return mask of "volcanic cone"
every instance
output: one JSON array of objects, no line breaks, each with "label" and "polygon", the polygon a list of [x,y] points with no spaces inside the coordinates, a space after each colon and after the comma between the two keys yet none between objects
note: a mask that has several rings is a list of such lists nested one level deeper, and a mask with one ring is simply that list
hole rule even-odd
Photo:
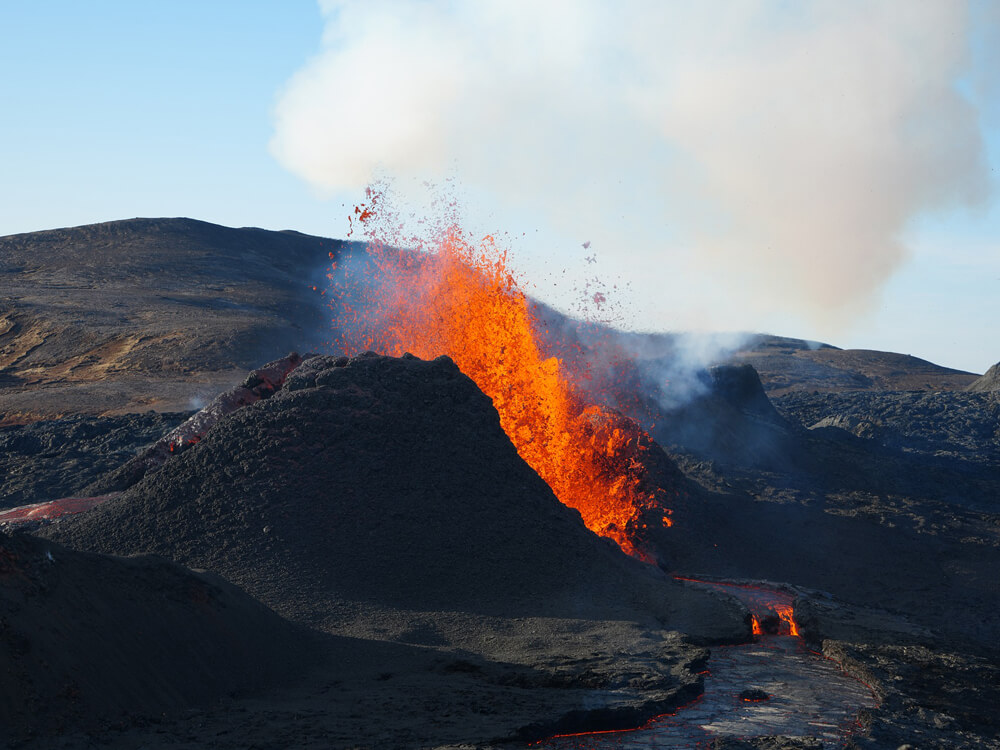
[{"label": "volcanic cone", "polygon": [[365,355],[352,359],[308,358],[272,397],[226,416],[196,445],[110,502],[46,530],[46,534],[78,547],[122,554],[155,553],[219,573],[290,618],[334,631],[361,610],[379,609],[464,612],[482,615],[646,620],[706,638],[737,638],[746,629],[739,612],[711,596],[669,582],[657,569],[624,555],[615,544],[586,530],[577,512],[559,503],[547,485],[522,460],[502,429],[491,401],[446,356],[430,361]]}]

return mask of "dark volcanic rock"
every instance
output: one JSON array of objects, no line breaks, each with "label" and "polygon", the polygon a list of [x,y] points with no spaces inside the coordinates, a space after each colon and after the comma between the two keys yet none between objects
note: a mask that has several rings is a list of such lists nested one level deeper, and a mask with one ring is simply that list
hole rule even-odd
[{"label": "dark volcanic rock", "polygon": [[766,736],[745,739],[737,738],[722,738],[712,741],[711,750],[823,750],[823,742],[816,738],[810,738],[779,736]]},{"label": "dark volcanic rock", "polygon": [[35,734],[52,734],[77,729],[95,730],[138,715],[157,719],[185,708],[208,707],[235,692],[247,693],[303,673],[306,658],[304,634],[228,583],[211,574],[197,574],[162,559],[147,557],[128,560],[72,551],[55,543],[25,535],[10,537],[0,534],[0,701],[0,743]]},{"label": "dark volcanic rock", "polygon": [[742,700],[752,702],[768,701],[771,696],[764,690],[757,688],[747,688],[740,692],[739,697]]},{"label": "dark volcanic rock", "polygon": [[799,443],[796,438],[796,429],[779,414],[769,400],[753,367],[747,364],[735,365],[719,365],[709,369],[706,391],[674,409],[659,410],[644,421],[652,422],[653,437],[662,444],[670,445],[703,458],[724,463],[768,469],[794,466],[799,459]]},{"label": "dark volcanic rock", "polygon": [[843,394],[791,393],[776,399],[776,406],[792,421],[814,430],[833,427],[873,440],[882,446],[909,454],[920,454],[930,460],[951,459],[984,467],[1000,466],[1000,399],[994,393],[887,391]]},{"label": "dark volcanic rock", "polygon": [[985,652],[954,651],[925,629],[916,626],[906,617],[884,611],[849,606],[827,599],[801,597],[795,601],[795,618],[803,637],[853,676],[870,686],[878,696],[880,705],[863,717],[867,734],[854,737],[848,747],[856,750],[903,746],[946,749],[954,747],[993,748],[1000,746],[1000,721],[995,710],[1000,703],[1000,660],[993,642]]},{"label": "dark volcanic rock", "polygon": [[992,750],[1000,746],[1000,715],[996,712],[1000,701],[1000,664],[994,659],[921,646],[884,644],[857,644],[828,641],[823,644],[823,653],[841,664],[849,672],[874,687],[882,705],[865,717],[866,733],[853,739],[849,747],[853,750],[877,750],[904,746],[942,750],[953,748],[980,748]]},{"label": "dark volcanic rock", "polygon": [[944,367],[909,355],[871,350],[846,350],[819,343],[766,335],[755,336],[734,355],[735,361],[752,364],[759,373],[766,390],[772,397],[794,392],[826,392],[914,390],[939,391],[962,390],[977,378],[975,374]]},{"label": "dark volcanic rock", "polygon": [[0,428],[0,509],[42,502],[81,493],[86,486],[131,458],[141,449],[154,442],[189,416],[181,413],[150,413],[110,417],[77,416]]},{"label": "dark volcanic rock", "polygon": [[227,390],[217,396],[207,405],[132,459],[85,488],[87,495],[98,495],[122,491],[135,484],[145,476],[159,470],[169,459],[177,456],[199,441],[222,417],[238,409],[271,396],[281,387],[289,373],[302,363],[302,358],[294,352],[252,371],[242,383]]},{"label": "dark volcanic rock", "polygon": [[318,357],[304,361],[275,396],[232,413],[206,434],[203,440],[119,497],[87,513],[52,526],[44,532],[81,548],[128,554],[153,552],[221,573],[289,617],[334,628],[359,607],[462,611],[482,614],[635,619],[659,623],[709,639],[734,639],[747,632],[739,612],[707,594],[673,584],[652,568],[623,555],[613,543],[595,537],[520,458],[501,428],[490,400],[445,357],[428,363],[414,358],[392,359],[371,355],[348,360]]},{"label": "dark volcanic rock", "polygon": [[711,392],[746,414],[771,422],[779,423],[783,420],[776,411],[765,393],[757,371],[749,364],[719,365],[710,368],[709,373],[712,383]]}]

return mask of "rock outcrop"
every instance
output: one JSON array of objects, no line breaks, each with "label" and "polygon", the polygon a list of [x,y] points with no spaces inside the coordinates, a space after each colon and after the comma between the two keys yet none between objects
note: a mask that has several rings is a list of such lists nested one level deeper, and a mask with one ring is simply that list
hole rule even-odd
[{"label": "rock outcrop", "polygon": [[1000,392],[1000,362],[989,368],[986,373],[969,385],[966,390],[970,392]]}]

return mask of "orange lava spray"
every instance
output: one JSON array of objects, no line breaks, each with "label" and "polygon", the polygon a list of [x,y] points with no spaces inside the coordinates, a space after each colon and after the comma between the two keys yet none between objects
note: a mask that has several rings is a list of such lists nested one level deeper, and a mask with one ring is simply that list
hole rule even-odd
[{"label": "orange lava spray", "polygon": [[[400,251],[369,232],[367,254],[361,267],[331,267],[329,303],[341,335],[337,343],[348,355],[370,350],[395,356],[408,352],[426,359],[446,354],[492,399],[502,426],[523,459],[546,481],[561,502],[578,510],[589,529],[614,540],[629,553],[651,562],[635,543],[649,510],[665,525],[671,525],[670,512],[662,503],[662,490],[644,488],[645,469],[641,460],[651,441],[636,422],[604,408],[585,403],[567,377],[559,358],[543,356],[536,333],[538,327],[532,306],[508,264],[507,252],[491,236],[472,243],[454,226],[428,251]],[[369,204],[354,210],[357,221],[371,231],[381,194],[369,191]]]}]

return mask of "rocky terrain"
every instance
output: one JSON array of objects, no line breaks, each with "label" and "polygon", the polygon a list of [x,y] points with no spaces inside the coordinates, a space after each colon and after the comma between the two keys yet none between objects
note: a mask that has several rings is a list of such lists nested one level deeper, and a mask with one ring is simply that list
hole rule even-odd
[{"label": "rocky terrain", "polygon": [[966,390],[973,392],[990,392],[994,393],[1000,391],[1000,362],[994,365],[982,376],[969,385]]},{"label": "rocky terrain", "polygon": [[[670,579],[781,581],[798,593],[794,612],[809,643],[875,688],[880,702],[850,741],[857,748],[999,747],[1000,663],[1000,402],[996,367],[981,378],[892,353],[855,351],[771,336],[751,338],[726,363],[691,373],[682,399],[650,385],[675,363],[677,336],[616,336],[616,358],[592,394],[640,421],[662,447],[648,468],[671,491],[673,527],[651,525],[644,533],[662,571],[640,564],[591,534],[516,455],[486,397],[447,360],[310,357],[275,392],[222,417],[200,440],[171,455],[160,471],[118,487],[125,466],[221,391],[246,380],[246,371],[289,350],[322,348],[325,308],[312,286],[330,255],[358,250],[331,240],[165,219],[138,220],[1,238],[0,427],[0,509],[116,486],[124,494],[28,536],[3,537],[0,548],[31,562],[29,577],[0,571],[3,641],[33,696],[8,680],[1,698],[23,747],[107,746],[512,747],[559,732],[633,725],[699,695],[711,646],[748,637],[748,613],[736,602]],[[187,576],[225,605],[221,614],[180,597],[169,621],[209,648],[233,612],[256,624],[216,662],[217,680],[192,693],[177,686],[100,702],[98,688],[119,674],[55,653],[57,643],[81,644],[107,667],[104,617],[121,609],[136,626],[127,664],[142,665],[149,632],[173,648],[143,608],[142,590],[165,591]],[[287,664],[246,682],[234,659],[242,647]],[[806,738],[719,738],[717,747],[816,747]],[[69,704],[53,674],[93,674]],[[40,623],[56,609],[80,628],[51,634]],[[196,679],[195,667],[178,656],[177,680]],[[46,568],[47,552],[73,567]],[[87,589],[98,568],[110,584]],[[311,670],[297,667],[301,652],[305,643]],[[107,555],[157,554],[131,562]],[[177,565],[212,570],[207,578]]]},{"label": "rocky terrain", "polygon": [[142,447],[155,441],[190,415],[183,413],[149,412],[108,417],[98,417],[78,415],[57,420],[45,420],[10,429],[0,428],[0,509],[37,503],[77,494],[100,477],[126,463]]},{"label": "rocky terrain", "polygon": [[806,390],[828,393],[867,391],[950,391],[963,389],[977,379],[975,374],[943,367],[909,355],[869,350],[844,350],[825,344],[773,336],[752,337],[734,357],[739,361],[752,365],[758,373],[769,396],[779,396],[791,392]]},{"label": "rocky terrain", "polygon": [[[793,582],[807,590],[795,609],[806,639],[877,689],[883,705],[865,718],[867,733],[852,740],[855,747],[996,747],[1000,743],[997,719],[1000,613],[1000,472],[996,394],[971,392],[923,392],[791,393],[773,400],[777,409],[762,404],[760,383],[733,390],[731,379],[755,380],[751,371],[736,369],[703,399],[708,402],[725,401],[726,407],[704,408],[710,426],[722,412],[730,435],[738,435],[744,448],[733,452],[722,443],[669,447],[693,486],[674,519],[691,533],[673,536],[668,564],[697,577],[745,578]],[[773,447],[779,439],[786,449],[777,463]]]}]

